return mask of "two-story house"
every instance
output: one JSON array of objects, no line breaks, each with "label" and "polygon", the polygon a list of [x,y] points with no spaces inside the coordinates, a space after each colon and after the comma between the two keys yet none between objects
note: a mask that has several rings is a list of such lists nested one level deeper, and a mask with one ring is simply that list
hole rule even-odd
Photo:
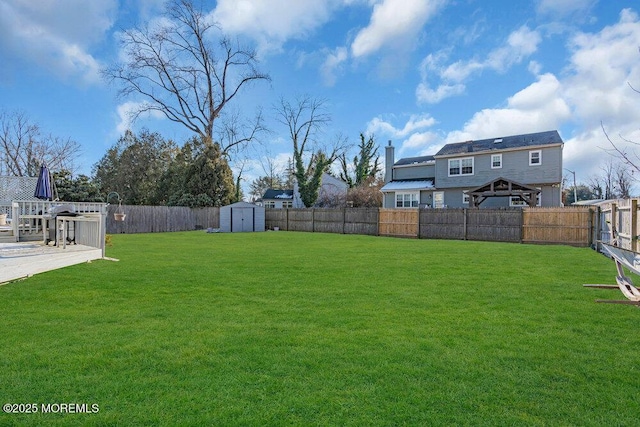
[{"label": "two-story house", "polygon": [[556,206],[561,206],[562,157],[563,141],[556,130],[543,132],[447,144],[434,155],[406,158],[394,162],[394,147],[390,144],[386,147],[385,172],[385,184],[381,190],[384,194],[383,207],[389,208],[446,207],[481,207]]}]

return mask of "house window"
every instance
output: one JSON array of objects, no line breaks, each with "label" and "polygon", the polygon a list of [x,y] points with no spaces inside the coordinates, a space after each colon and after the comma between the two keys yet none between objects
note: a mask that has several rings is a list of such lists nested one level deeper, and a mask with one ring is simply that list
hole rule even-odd
[{"label": "house window", "polygon": [[510,196],[510,201],[509,205],[512,207],[525,207],[529,205],[524,201],[524,200],[517,196]]},{"label": "house window", "polygon": [[530,151],[529,154],[529,164],[530,166],[534,166],[541,165],[541,150],[538,150],[534,151]]},{"label": "house window", "polygon": [[474,160],[473,156],[468,158],[456,159],[451,159],[448,161],[449,171],[449,176],[473,175]]},{"label": "house window", "polygon": [[267,208],[275,208],[275,201],[265,201],[264,203],[264,207]]},{"label": "house window", "polygon": [[463,204],[468,204],[470,201],[470,197],[468,193],[469,190],[463,190],[463,196],[462,200]]},{"label": "house window", "polygon": [[[510,201],[509,205],[512,207],[525,207],[529,205],[524,201],[524,200],[517,196],[510,196]],[[538,194],[537,206],[541,206],[541,193]]]},{"label": "house window", "polygon": [[419,198],[417,192],[410,193],[396,193],[396,208],[417,208],[419,205]]},{"label": "house window", "polygon": [[497,169],[502,168],[502,154],[493,154],[491,157],[491,168],[493,169]]},{"label": "house window", "polygon": [[283,208],[292,208],[293,206],[293,205],[292,201],[283,201],[282,206],[283,204]]}]

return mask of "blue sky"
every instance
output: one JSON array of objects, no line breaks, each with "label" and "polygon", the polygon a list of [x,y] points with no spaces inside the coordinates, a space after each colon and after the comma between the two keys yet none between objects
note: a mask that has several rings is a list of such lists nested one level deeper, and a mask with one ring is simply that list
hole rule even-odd
[{"label": "blue sky", "polygon": [[[602,149],[609,147],[601,128],[601,122],[615,141],[624,145],[624,139],[640,142],[640,96],[628,84],[640,90],[640,5],[637,1],[599,0],[223,0],[203,2],[203,7],[230,37],[237,37],[258,51],[261,70],[270,73],[272,82],[254,86],[244,92],[234,107],[250,116],[261,105],[272,133],[263,137],[260,145],[247,152],[243,163],[247,182],[263,173],[261,158],[271,157],[283,166],[292,151],[285,129],[274,120],[273,107],[281,97],[290,99],[303,94],[325,99],[333,120],[324,132],[328,140],[340,132],[356,145],[359,132],[373,133],[381,148],[392,139],[397,158],[434,153],[446,143],[557,129],[565,141],[564,166],[575,171],[579,183],[600,172],[609,155]],[[191,135],[184,128],[157,117],[146,117],[131,125],[126,118],[127,107],[141,99],[118,99],[116,89],[100,78],[100,70],[119,57],[118,31],[158,19],[164,3],[160,0],[3,0],[0,4],[0,109],[24,112],[47,133],[79,142],[83,150],[75,172],[87,174],[127,127],[156,131],[181,143]]]}]

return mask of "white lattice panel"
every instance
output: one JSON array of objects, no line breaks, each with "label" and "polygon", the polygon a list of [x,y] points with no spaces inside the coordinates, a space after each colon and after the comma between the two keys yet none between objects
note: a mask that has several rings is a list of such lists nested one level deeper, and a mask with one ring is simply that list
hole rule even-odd
[{"label": "white lattice panel", "polygon": [[4,176],[0,176],[0,204],[18,200],[30,200],[35,199],[34,195],[37,182],[37,177],[24,177]]}]

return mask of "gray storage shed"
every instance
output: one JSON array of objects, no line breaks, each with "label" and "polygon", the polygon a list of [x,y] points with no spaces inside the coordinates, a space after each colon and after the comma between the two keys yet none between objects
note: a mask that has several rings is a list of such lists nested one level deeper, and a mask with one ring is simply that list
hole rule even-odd
[{"label": "gray storage shed", "polygon": [[265,231],[265,208],[257,205],[245,202],[238,202],[220,208],[220,230],[223,232],[244,232]]}]

